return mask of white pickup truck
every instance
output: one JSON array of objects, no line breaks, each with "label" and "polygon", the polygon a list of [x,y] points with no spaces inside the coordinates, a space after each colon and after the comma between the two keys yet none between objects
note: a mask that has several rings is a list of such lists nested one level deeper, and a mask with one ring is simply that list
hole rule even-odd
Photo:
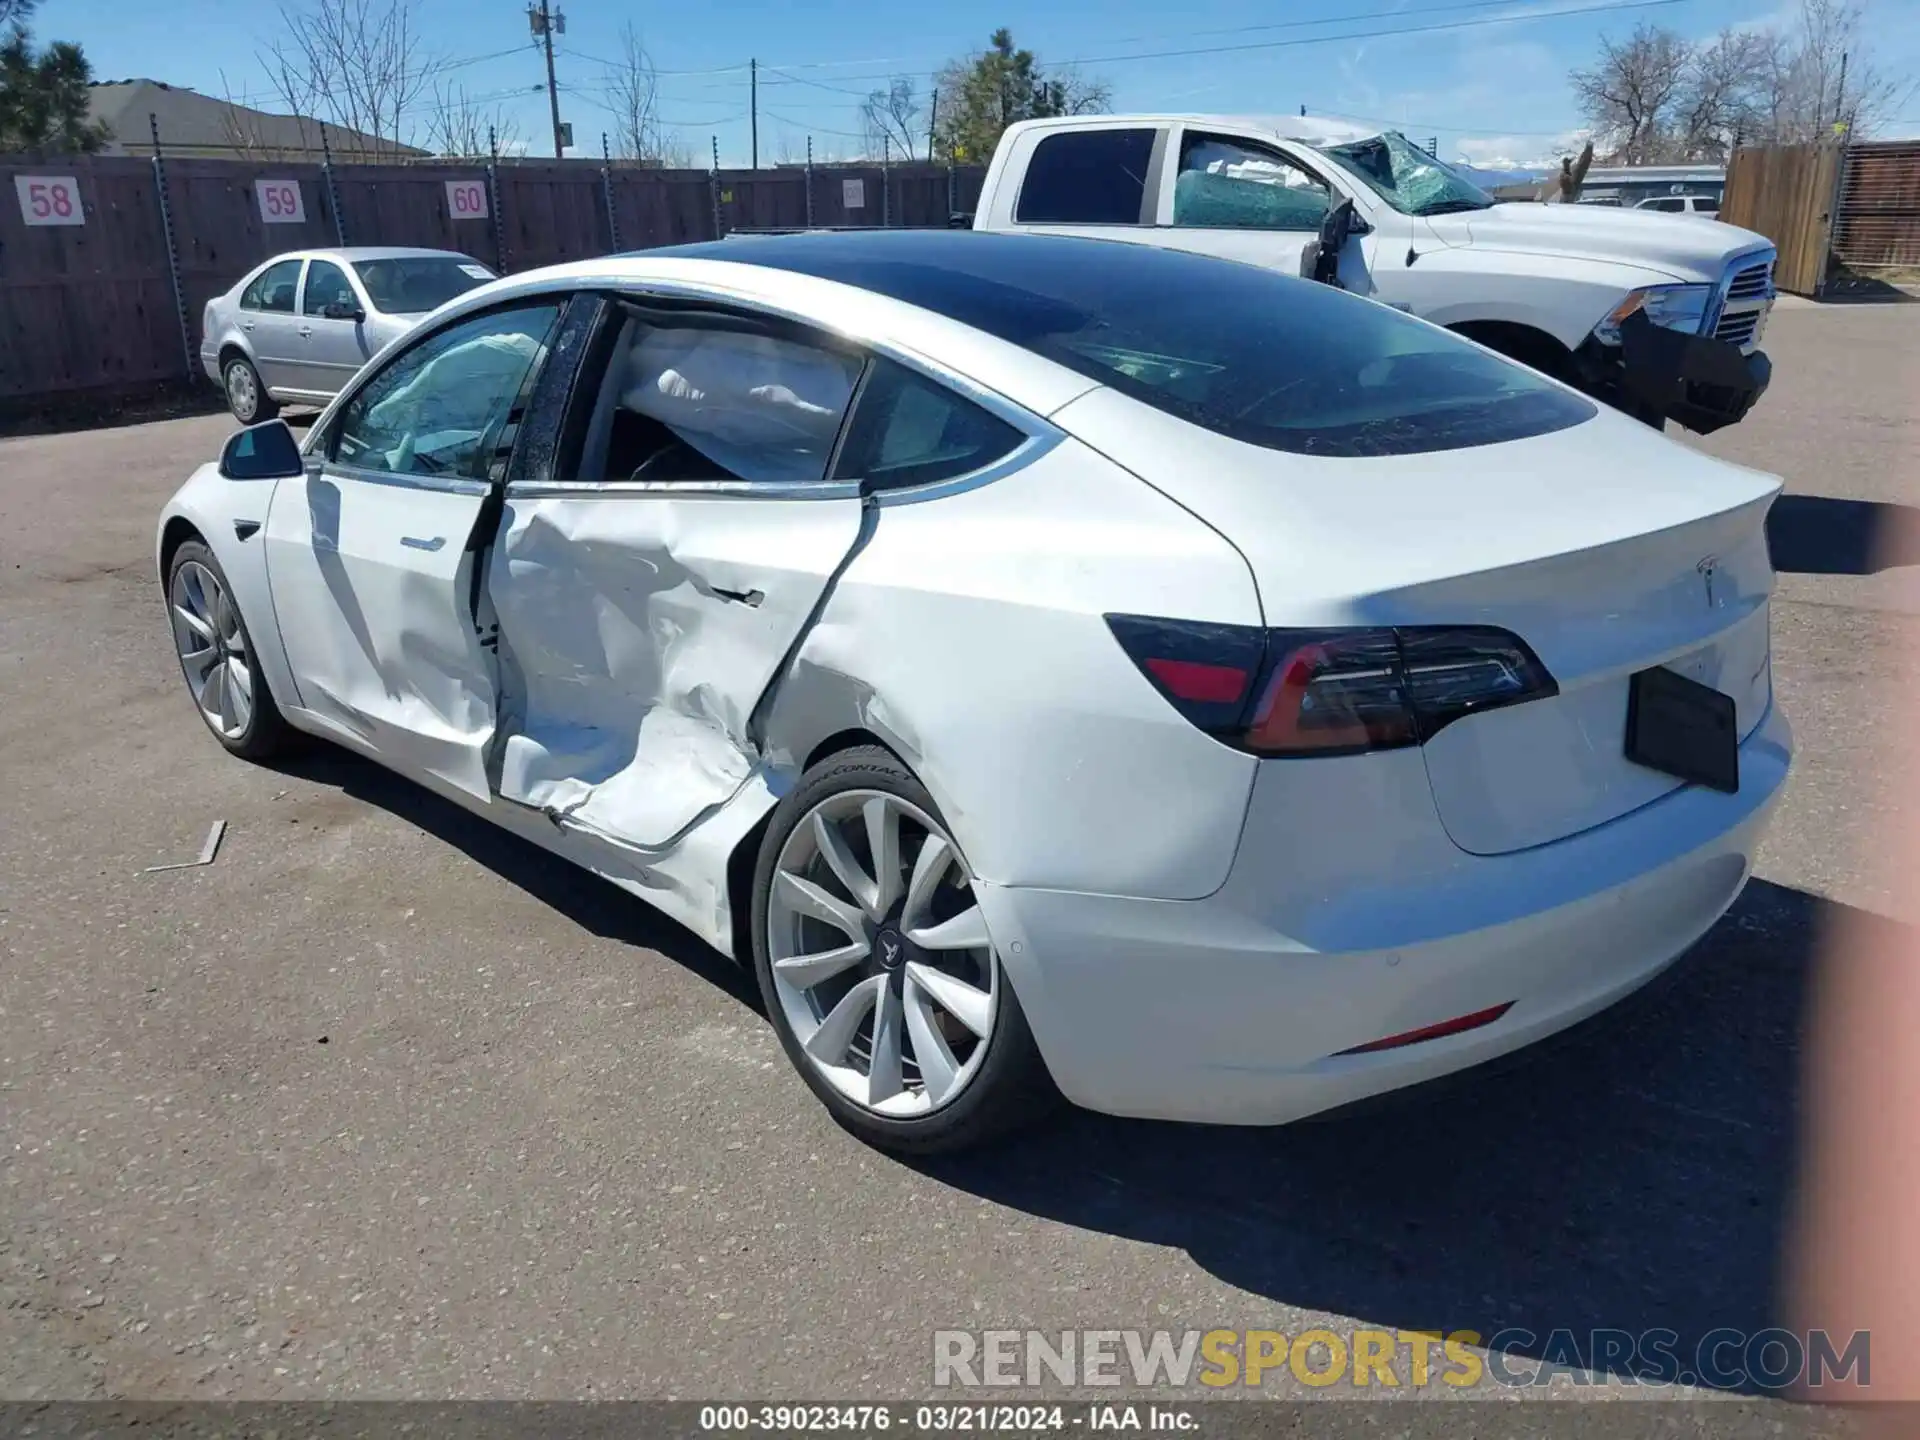
[{"label": "white pickup truck", "polygon": [[1703,434],[1741,420],[1766,388],[1771,365],[1758,347],[1773,300],[1774,246],[1762,236],[1712,220],[1580,205],[1498,202],[1399,134],[1371,132],[1310,117],[1242,118],[1213,115],[1101,115],[1020,122],[1006,130],[993,156],[973,221],[975,230],[1077,234],[1197,251],[1328,281],[1453,330],[1545,371],[1660,428],[1668,418]]}]

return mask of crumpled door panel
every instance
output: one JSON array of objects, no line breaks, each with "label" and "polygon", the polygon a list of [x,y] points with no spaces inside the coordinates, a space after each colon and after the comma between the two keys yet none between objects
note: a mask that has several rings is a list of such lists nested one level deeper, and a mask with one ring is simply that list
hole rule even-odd
[{"label": "crumpled door panel", "polygon": [[652,494],[510,498],[487,587],[499,623],[503,698],[497,793],[630,846],[663,848],[736,793],[758,764],[759,746],[749,727],[755,709],[860,533],[859,498],[778,499]]}]

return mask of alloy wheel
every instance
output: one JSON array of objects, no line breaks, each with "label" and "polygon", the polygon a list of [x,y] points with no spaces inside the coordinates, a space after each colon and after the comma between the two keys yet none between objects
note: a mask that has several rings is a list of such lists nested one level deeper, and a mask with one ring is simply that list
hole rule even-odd
[{"label": "alloy wheel", "polygon": [[177,651],[187,684],[207,724],[226,740],[238,740],[246,733],[254,711],[254,675],[240,617],[220,581],[207,566],[190,559],[177,567],[170,585],[170,612]]},{"label": "alloy wheel", "polygon": [[786,1020],[812,1068],[848,1100],[880,1116],[911,1119],[953,1103],[978,1074],[993,1032],[1000,996],[1000,971],[965,862],[944,828],[916,806],[889,792],[868,789],[843,791],[818,803],[790,833],[776,861],[767,905],[768,951],[774,988]]}]

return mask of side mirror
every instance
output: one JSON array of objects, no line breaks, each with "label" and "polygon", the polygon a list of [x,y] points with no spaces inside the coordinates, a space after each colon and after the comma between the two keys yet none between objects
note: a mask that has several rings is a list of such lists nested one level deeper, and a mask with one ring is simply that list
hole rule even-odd
[{"label": "side mirror", "polygon": [[350,320],[358,323],[366,320],[366,311],[355,303],[335,301],[328,304],[322,309],[324,318]]},{"label": "side mirror", "polygon": [[1342,199],[1325,216],[1321,229],[1311,277],[1315,281],[1341,287],[1338,272],[1340,255],[1352,231],[1357,217],[1351,199]]},{"label": "side mirror", "polygon": [[218,468],[223,477],[235,480],[259,480],[297,477],[304,473],[304,464],[297,440],[285,422],[277,419],[239,431],[228,438],[222,450]]}]

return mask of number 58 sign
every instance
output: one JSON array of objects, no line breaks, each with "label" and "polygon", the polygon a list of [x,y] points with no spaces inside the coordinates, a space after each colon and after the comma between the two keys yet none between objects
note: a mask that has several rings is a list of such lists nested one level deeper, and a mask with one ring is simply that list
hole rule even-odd
[{"label": "number 58 sign", "polygon": [[77,181],[74,176],[40,176],[20,175],[15,177],[16,190],[23,221],[27,226],[81,226],[86,222]]}]

